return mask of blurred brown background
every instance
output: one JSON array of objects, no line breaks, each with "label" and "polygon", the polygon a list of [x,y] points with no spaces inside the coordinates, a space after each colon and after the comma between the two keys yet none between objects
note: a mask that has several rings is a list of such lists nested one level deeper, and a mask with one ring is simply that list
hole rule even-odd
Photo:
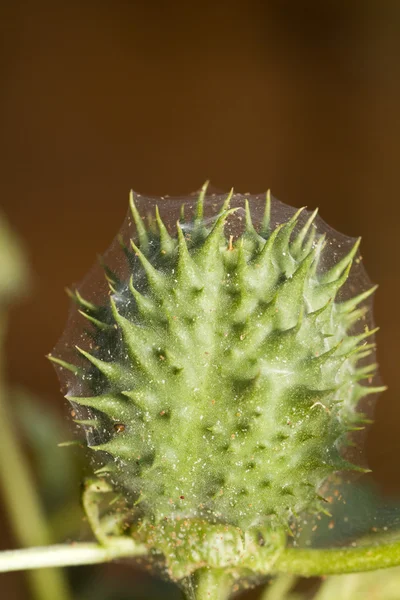
[{"label": "blurred brown background", "polygon": [[[24,240],[34,274],[33,296],[13,310],[8,347],[8,379],[28,386],[46,401],[65,410],[54,371],[44,357],[62,333],[69,305],[63,287],[80,279],[111,241],[126,213],[129,188],[148,195],[183,194],[196,190],[208,177],[218,189],[227,190],[233,185],[238,192],[261,192],[270,187],[274,195],[289,205],[319,207],[324,220],[347,235],[363,235],[363,255],[371,279],[381,285],[376,297],[376,321],[382,326],[378,338],[382,378],[391,388],[380,400],[368,442],[369,460],[377,480],[388,494],[400,489],[400,414],[398,364],[400,269],[399,265],[400,51],[400,3],[395,0],[305,1],[254,0],[210,3],[79,0],[14,0],[0,5],[0,205]],[[8,598],[26,597],[18,576],[5,576],[13,587]],[[3,517],[0,548],[14,545]]]}]

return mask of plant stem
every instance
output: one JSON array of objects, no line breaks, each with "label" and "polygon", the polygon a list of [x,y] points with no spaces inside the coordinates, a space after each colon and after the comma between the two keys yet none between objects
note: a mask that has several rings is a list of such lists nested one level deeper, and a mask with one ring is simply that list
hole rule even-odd
[{"label": "plant stem", "polygon": [[224,569],[208,568],[201,568],[194,573],[187,581],[183,588],[187,595],[188,600],[227,600],[230,596],[235,579],[232,575]]},{"label": "plant stem", "polygon": [[392,567],[400,565],[400,541],[397,542],[340,549],[330,549],[326,550],[314,549],[307,550],[292,548],[286,549],[280,556],[274,564],[273,573],[288,573],[307,577],[368,571]]},{"label": "plant stem", "polygon": [[[320,550],[316,549],[306,550],[291,548],[284,551],[275,563],[272,574],[287,573],[303,576],[317,576],[367,571],[392,567],[400,565],[400,541],[392,543],[354,548]],[[127,543],[118,543],[104,547],[94,543],[74,543],[70,545],[57,545],[0,552],[0,572],[16,571],[20,570],[102,563],[121,558],[132,558],[144,555],[148,552],[144,546],[138,545],[128,538],[124,538]],[[216,594],[218,589],[218,600],[227,596],[225,590],[228,585],[228,580],[221,577],[219,569],[209,571],[202,569],[197,572],[194,583],[198,583],[196,599],[213,599],[212,593]],[[233,580],[229,575],[230,586]]]},{"label": "plant stem", "polygon": [[102,547],[96,543],[74,543],[69,545],[64,544],[7,551],[0,552],[0,572],[16,571],[30,569],[38,569],[52,567],[61,567],[94,564],[102,563],[111,561],[115,559],[121,558],[142,556],[146,551],[140,546],[136,546],[136,551],[132,545]]},{"label": "plant stem", "polygon": [[[8,408],[6,391],[2,384],[4,380],[3,357],[2,349],[5,333],[6,318],[4,314],[0,313],[0,481],[5,505],[11,521],[12,528],[19,543],[25,546],[51,543],[50,535],[41,506],[40,500],[25,457],[16,438],[13,423]],[[38,600],[70,600],[66,577],[59,571],[47,570],[29,574],[29,583],[34,597]]]}]

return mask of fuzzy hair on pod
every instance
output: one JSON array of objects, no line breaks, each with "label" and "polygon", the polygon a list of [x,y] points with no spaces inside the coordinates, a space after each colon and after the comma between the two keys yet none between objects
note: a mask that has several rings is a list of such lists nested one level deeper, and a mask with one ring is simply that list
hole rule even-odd
[{"label": "fuzzy hair on pod", "polygon": [[292,209],[267,195],[209,194],[205,185],[195,198],[147,200],[132,192],[127,223],[112,250],[102,259],[109,291],[102,294],[90,284],[70,292],[86,330],[78,336],[75,332],[76,310],[66,333],[51,356],[92,452],[97,454],[103,475],[152,524],[184,518],[215,524],[224,522],[245,531],[257,526],[286,527],[291,517],[303,511],[318,512],[321,508],[320,485],[337,470],[363,470],[342,456],[351,431],[363,426],[366,417],[360,410],[360,400],[382,389],[374,386],[374,335],[369,300],[376,287],[368,287],[358,250],[359,240],[344,237],[327,227],[315,212]]}]

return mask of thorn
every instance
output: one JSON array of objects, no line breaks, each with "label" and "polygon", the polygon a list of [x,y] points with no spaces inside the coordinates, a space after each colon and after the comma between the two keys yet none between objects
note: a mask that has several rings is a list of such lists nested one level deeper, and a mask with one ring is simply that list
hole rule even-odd
[{"label": "thorn", "polygon": [[[351,336],[349,340],[354,340],[354,342],[358,344],[359,342],[372,336],[376,334],[380,329],[379,327],[374,327],[376,328],[369,330],[367,327],[363,334],[360,334],[355,336]],[[360,347],[363,348],[363,346]]]},{"label": "thorn", "polygon": [[179,255],[185,255],[189,256],[189,254],[185,237],[182,229],[180,225],[179,219],[176,223],[178,241],[178,245]]},{"label": "thorn", "polygon": [[81,376],[84,374],[84,370],[81,368],[77,366],[67,362],[59,358],[55,357],[48,353],[47,357],[49,360],[67,370],[68,370],[77,376]]},{"label": "thorn", "polygon": [[269,237],[270,231],[270,226],[271,204],[271,194],[269,189],[266,194],[266,200],[264,213],[260,230],[260,235],[265,238]]},{"label": "thorn", "polygon": [[320,507],[320,512],[322,512],[325,516],[332,517],[332,513],[328,511],[325,507],[321,506]]},{"label": "thorn", "polygon": [[129,401],[121,394],[105,394],[97,396],[91,396],[87,397],[83,396],[65,396],[68,401],[73,405],[81,406],[87,409],[94,409],[101,412],[114,421],[119,422],[121,418],[128,418],[130,407]]},{"label": "thorn", "polygon": [[155,209],[156,215],[156,220],[160,234],[161,250],[169,254],[174,248],[174,242],[169,234],[167,229],[161,218],[158,207],[157,205]]},{"label": "thorn", "polygon": [[232,187],[225,200],[222,206],[221,212],[225,211],[229,209],[230,202],[234,193],[234,188]]},{"label": "thorn", "polygon": [[310,411],[311,410],[317,406],[321,406],[325,411],[328,414],[330,414],[330,412],[329,408],[325,406],[322,402],[318,401],[317,401],[310,407]]},{"label": "thorn", "polygon": [[137,506],[139,504],[147,498],[147,495],[141,493],[135,502],[133,502],[133,506]]},{"label": "thorn", "polygon": [[74,292],[70,288],[66,288],[66,292],[67,294],[74,302],[92,312],[96,312],[99,308],[94,304],[90,302],[83,298],[77,289],[76,288]]},{"label": "thorn", "polygon": [[319,292],[324,292],[328,294],[330,298],[334,298],[342,286],[344,285],[348,278],[352,265],[352,260],[346,268],[340,277],[337,279],[328,283],[321,284],[319,287]]},{"label": "thorn", "polygon": [[359,237],[354,244],[352,248],[349,253],[324,274],[321,276],[320,281],[323,284],[327,284],[332,282],[338,279],[347,267],[352,264],[355,255],[359,247],[361,241],[361,237]]},{"label": "thorn", "polygon": [[62,442],[57,444],[57,447],[64,447],[77,446],[81,446],[81,447],[85,445],[82,441],[83,440],[70,440],[72,441],[68,441]]},{"label": "thorn", "polygon": [[85,318],[91,322],[96,328],[103,330],[109,330],[113,329],[113,326],[109,324],[102,322],[81,310],[77,311]]},{"label": "thorn", "polygon": [[131,239],[131,245],[135,253],[138,257],[140,261],[147,276],[148,282],[151,287],[155,289],[159,289],[164,285],[162,276],[160,272],[156,269],[154,267]]},{"label": "thorn", "polygon": [[313,211],[313,212],[305,224],[302,228],[293,242],[291,246],[291,251],[293,256],[299,255],[303,249],[303,243],[312,224],[318,212],[318,208]]},{"label": "thorn", "polygon": [[303,254],[307,255],[311,250],[314,244],[315,238],[316,240],[317,231],[316,226],[312,227],[307,239],[303,246],[302,250]]},{"label": "thorn", "polygon": [[353,381],[359,381],[373,377],[378,368],[378,363],[373,363],[357,369],[352,377]]},{"label": "thorn", "polygon": [[129,201],[131,212],[136,228],[139,240],[139,244],[142,252],[147,253],[148,249],[148,235],[145,226],[141,217],[140,216],[135,203],[135,193],[131,189]]},{"label": "thorn", "polygon": [[368,312],[368,308],[364,306],[358,309],[355,309],[351,312],[347,314],[343,313],[343,322],[346,326],[346,330],[348,330],[356,323],[365,317],[365,316]]},{"label": "thorn", "polygon": [[280,266],[280,269],[285,270],[285,262],[287,262],[282,259],[286,259],[290,258],[294,263],[294,259],[291,256],[289,252],[289,243],[291,235],[297,224],[299,215],[305,208],[304,206],[295,212],[295,213],[288,221],[284,223],[278,234],[275,239],[275,242],[273,247],[274,259],[276,263]]},{"label": "thorn", "polygon": [[315,311],[312,312],[307,314],[307,318],[314,319],[316,318],[325,312],[332,304],[332,298],[330,298],[323,306]]},{"label": "thorn", "polygon": [[114,470],[115,470],[111,464],[107,464],[100,468],[95,471],[94,472],[95,475],[100,475],[106,473],[114,472]]},{"label": "thorn", "polygon": [[132,271],[135,267],[134,260],[134,256],[130,248],[131,247],[126,246],[125,242],[124,241],[122,235],[118,235],[117,238],[120,245],[127,259],[130,269]]},{"label": "thorn", "polygon": [[276,239],[278,235],[284,226],[285,225],[284,223],[277,226],[268,239],[265,243],[261,251],[260,256],[261,259],[265,259],[267,257],[271,257],[273,247]]},{"label": "thorn", "polygon": [[112,290],[114,286],[120,286],[121,284],[120,280],[119,279],[116,274],[112,271],[104,261],[103,257],[100,255],[98,255],[98,260],[100,265],[103,269],[105,273],[106,280],[107,280]]},{"label": "thorn", "polygon": [[337,464],[333,465],[338,471],[353,471],[358,472],[363,474],[372,473],[371,469],[362,467],[351,462],[343,459],[341,459]]},{"label": "thorn", "polygon": [[381,393],[387,390],[389,388],[386,386],[364,386],[357,384],[354,387],[352,402],[356,404],[363,398],[369,395]]},{"label": "thorn", "polygon": [[156,221],[154,218],[154,217],[151,212],[148,212],[147,217],[147,226],[146,228],[147,232],[152,234],[155,235],[157,234],[157,228]]},{"label": "thorn", "polygon": [[125,253],[128,249],[124,241],[122,234],[118,234],[117,236],[117,240],[121,247],[124,251]]},{"label": "thorn", "polygon": [[317,271],[320,259],[322,255],[322,253],[326,245],[326,234],[324,233],[319,237],[314,249],[311,251],[314,252],[314,261],[312,269],[310,269],[310,276],[315,276],[315,275]]},{"label": "thorn", "polygon": [[131,275],[129,281],[129,288],[130,292],[134,298],[139,312],[143,315],[152,315],[157,313],[153,303],[148,298],[143,295],[134,287],[133,280],[133,275]]},{"label": "thorn", "polygon": [[249,203],[248,199],[246,197],[245,204],[245,219],[246,233],[253,235],[258,235],[253,225],[252,220]]},{"label": "thorn", "polygon": [[[344,340],[341,340],[330,349],[322,354],[318,356],[311,359],[314,364],[317,362],[318,363],[322,363],[331,358],[335,354],[342,344]],[[342,358],[342,356],[338,356],[334,358]]]},{"label": "thorn", "polygon": [[78,425],[90,427],[96,427],[98,426],[98,422],[94,419],[74,419],[73,421]]},{"label": "thorn", "polygon": [[375,285],[370,288],[364,292],[355,297],[348,300],[344,302],[337,304],[336,307],[341,313],[347,312],[351,312],[355,308],[362,302],[372,295],[377,289],[379,285]]},{"label": "thorn", "polygon": [[200,191],[196,207],[196,212],[194,221],[197,225],[203,221],[204,213],[204,201],[209,183],[208,179],[203,185]]},{"label": "thorn", "polygon": [[200,291],[204,286],[197,275],[194,263],[188,249],[185,237],[179,222],[177,221],[178,253],[178,259],[177,270],[180,281],[186,285],[190,283],[193,288]]},{"label": "thorn", "polygon": [[78,346],[75,346],[78,352],[88,360],[92,364],[98,369],[98,371],[111,380],[117,379],[120,375],[120,369],[113,363],[104,361],[95,357]]},{"label": "thorn", "polygon": [[109,503],[109,506],[111,506],[117,502],[123,497],[122,493],[118,493]]},{"label": "thorn", "polygon": [[236,207],[228,210],[223,213],[217,218],[202,247],[199,252],[199,255],[206,256],[216,251],[216,246],[219,242],[224,226],[226,220],[229,215],[237,211],[240,207]]}]

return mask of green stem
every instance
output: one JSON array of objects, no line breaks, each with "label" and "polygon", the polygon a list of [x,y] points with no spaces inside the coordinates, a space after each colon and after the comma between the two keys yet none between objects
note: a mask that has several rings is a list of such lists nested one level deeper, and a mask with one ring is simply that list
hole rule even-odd
[{"label": "green stem", "polygon": [[286,549],[275,562],[272,573],[287,573],[307,577],[368,571],[392,567],[400,565],[400,541],[391,543],[339,549],[320,550],[316,549],[307,550],[292,548]]},{"label": "green stem", "polygon": [[145,549],[140,546],[126,545],[120,545],[105,547],[100,546],[96,543],[73,543],[69,545],[62,544],[50,546],[38,547],[6,551],[0,552],[0,572],[18,571],[29,569],[39,569],[53,567],[60,567],[84,565],[108,562],[120,558],[143,556]]},{"label": "green stem", "polygon": [[235,579],[232,574],[223,569],[207,568],[203,568],[198,570],[184,582],[183,588],[186,593],[188,600],[227,600],[231,594]]},{"label": "green stem", "polygon": [[[2,384],[4,380],[2,347],[5,333],[5,315],[0,313],[0,482],[5,505],[9,516],[14,533],[19,543],[24,546],[43,545],[51,543],[50,536],[39,498],[24,454],[21,449],[16,437],[12,420],[7,406],[7,393]],[[53,570],[29,573],[29,582],[33,596],[39,600],[70,600],[66,578],[62,572]]]},{"label": "green stem", "polygon": [[[354,548],[319,550],[286,549],[275,562],[272,574],[287,573],[302,576],[317,576],[367,571],[392,567],[400,565],[400,541],[392,543]],[[117,542],[106,547],[93,543],[74,543],[70,545],[58,545],[0,552],[0,572],[67,566],[101,563],[120,558],[143,556],[147,551],[145,547],[135,543],[129,538],[117,538]],[[197,590],[197,598],[209,600],[213,597],[210,593],[219,594],[218,599],[226,597],[228,586],[233,584],[233,576],[221,569],[210,570],[201,569],[194,574],[192,582]]]}]

